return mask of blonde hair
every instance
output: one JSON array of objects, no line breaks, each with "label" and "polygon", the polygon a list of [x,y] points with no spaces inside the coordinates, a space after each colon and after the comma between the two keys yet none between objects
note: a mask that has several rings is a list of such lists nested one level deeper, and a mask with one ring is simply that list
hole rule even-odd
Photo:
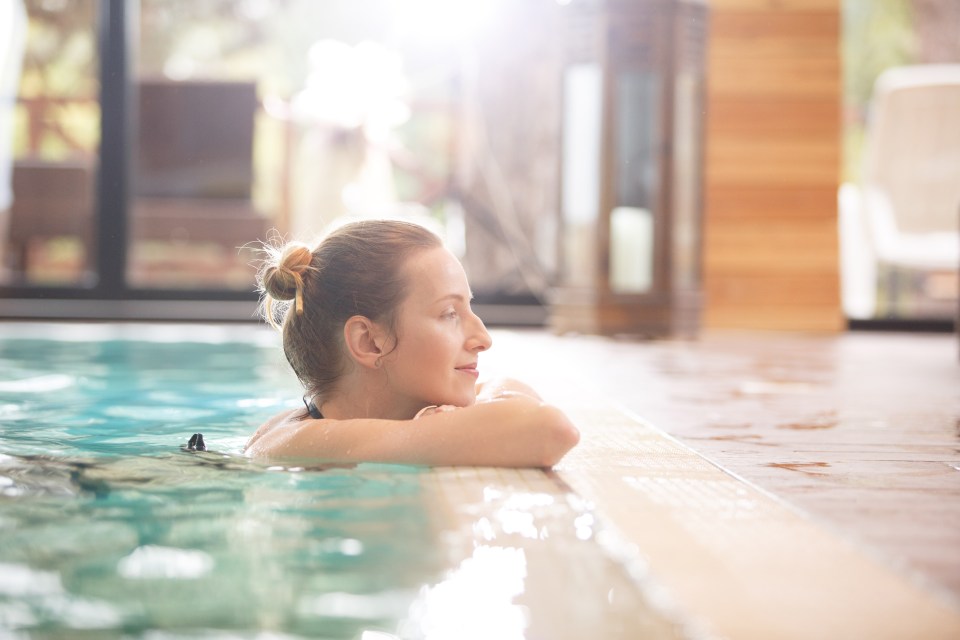
[{"label": "blonde hair", "polygon": [[331,232],[314,249],[298,241],[270,249],[259,270],[257,279],[261,295],[261,308],[266,320],[282,331],[284,354],[309,395],[317,398],[317,405],[332,390],[343,372],[344,352],[342,333],[345,321],[356,314],[387,325],[395,335],[395,315],[409,288],[402,267],[415,252],[443,246],[439,237],[420,225],[394,220],[366,220],[347,224]]}]

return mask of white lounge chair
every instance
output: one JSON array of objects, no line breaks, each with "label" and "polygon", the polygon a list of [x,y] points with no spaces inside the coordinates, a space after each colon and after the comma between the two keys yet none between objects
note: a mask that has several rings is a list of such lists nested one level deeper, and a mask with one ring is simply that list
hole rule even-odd
[{"label": "white lounge chair", "polygon": [[844,307],[851,318],[889,317],[901,315],[954,317],[957,310],[957,274],[960,267],[960,65],[923,65],[891,68],[876,80],[865,141],[861,184],[843,186],[840,196],[841,230],[844,253]]}]

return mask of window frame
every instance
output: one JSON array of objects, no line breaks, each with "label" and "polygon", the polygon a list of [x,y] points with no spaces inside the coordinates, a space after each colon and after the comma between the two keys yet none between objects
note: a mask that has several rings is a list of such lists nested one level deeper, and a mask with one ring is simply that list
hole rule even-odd
[{"label": "window frame", "polygon": [[0,283],[0,318],[191,320],[252,320],[256,315],[258,297],[253,287],[248,291],[223,288],[180,289],[160,287],[134,287],[129,283],[127,269],[130,225],[133,142],[136,120],[132,66],[138,33],[139,3],[126,0],[100,0],[97,7],[97,30],[100,91],[100,143],[95,170],[93,230],[94,246],[90,267],[96,278],[91,284],[45,286],[32,284]]}]

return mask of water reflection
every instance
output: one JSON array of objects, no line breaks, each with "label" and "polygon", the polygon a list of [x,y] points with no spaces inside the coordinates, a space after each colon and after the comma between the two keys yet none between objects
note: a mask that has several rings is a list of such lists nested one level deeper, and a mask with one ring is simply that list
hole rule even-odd
[{"label": "water reflection", "polygon": [[[0,435],[0,607],[0,636],[39,632],[70,638],[82,629],[99,637],[146,634],[158,638],[248,634],[253,630],[304,637],[355,638],[367,630],[395,630],[424,585],[438,582],[445,564],[428,541],[431,533],[420,490],[420,469],[370,465],[348,468],[266,467],[236,454],[246,437],[261,420],[297,393],[276,360],[274,347],[242,343],[65,342],[40,340],[0,340],[0,401],[5,419]],[[214,450],[199,455],[179,450],[188,435],[201,430]]]},{"label": "water reflection", "polygon": [[[264,629],[334,638],[352,638],[372,624],[392,630],[403,619],[423,584],[437,582],[444,559],[427,543],[431,535],[415,469],[362,466],[352,469],[274,471],[235,459],[220,466],[195,463],[193,454],[177,454],[155,459],[142,457],[108,461],[5,458],[0,472],[19,493],[0,498],[0,563],[23,568],[35,585],[53,585],[39,594],[19,588],[23,581],[0,584],[0,630],[71,629],[91,624],[74,617],[81,602],[87,611],[99,602],[116,614],[109,618],[101,616],[94,629]],[[56,604],[69,597],[71,608]]]},{"label": "water reflection", "polygon": [[522,640],[528,623],[528,612],[525,606],[515,603],[514,599],[524,593],[527,574],[527,557],[522,548],[480,545],[441,583],[424,589],[411,611],[418,624],[420,634],[427,640],[447,638]]},{"label": "water reflection", "polygon": [[430,638],[673,638],[686,637],[688,630],[664,602],[636,549],[623,543],[619,536],[599,522],[592,505],[566,489],[558,479],[537,471],[477,469],[464,472],[436,469],[429,478],[433,502],[450,504],[454,512],[439,532],[451,566],[442,581],[424,588],[411,610],[409,621],[401,627],[401,637]]}]

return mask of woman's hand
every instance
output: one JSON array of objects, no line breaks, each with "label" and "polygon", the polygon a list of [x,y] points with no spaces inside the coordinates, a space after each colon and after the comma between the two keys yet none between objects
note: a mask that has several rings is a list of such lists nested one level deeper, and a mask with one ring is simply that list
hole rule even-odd
[{"label": "woman's hand", "polygon": [[413,419],[415,420],[426,416],[452,411],[460,408],[453,405],[430,405],[425,407],[418,412]]},{"label": "woman's hand", "polygon": [[542,399],[529,385],[513,379],[507,378],[496,378],[477,385],[477,402],[480,403],[510,398],[525,397],[540,401]]}]

